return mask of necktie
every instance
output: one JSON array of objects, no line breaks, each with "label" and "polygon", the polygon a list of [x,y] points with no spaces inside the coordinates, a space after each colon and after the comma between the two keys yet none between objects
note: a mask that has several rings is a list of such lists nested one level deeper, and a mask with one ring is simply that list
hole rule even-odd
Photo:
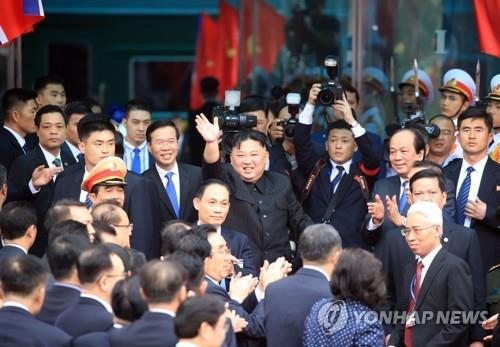
[{"label": "necktie", "polygon": [[469,193],[471,184],[471,174],[474,169],[473,167],[467,167],[467,174],[459,190],[458,195],[456,199],[456,208],[455,219],[456,223],[460,225],[464,225],[465,219],[465,206],[468,200]]},{"label": "necktie", "polygon": [[137,147],[133,149],[134,155],[132,165],[132,171],[138,174],[141,174],[141,163],[140,156],[139,154],[141,150]]},{"label": "necktie", "polygon": [[406,193],[406,187],[408,182],[407,181],[403,181],[402,184],[402,192],[399,199],[398,204],[398,209],[401,214],[402,214],[404,209],[406,205],[407,200]]},{"label": "necktie", "polygon": [[25,154],[27,154],[29,151],[29,149],[26,143],[22,146],[22,148]]},{"label": "necktie", "polygon": [[81,153],[77,155],[77,161],[81,163],[85,162],[84,161],[84,155]]},{"label": "necktie", "polygon": [[[411,291],[409,307],[407,312],[410,313],[415,309],[416,303],[418,296],[420,288],[420,283],[422,270],[424,266],[423,265],[422,261],[419,260],[417,264],[416,269],[415,276],[411,284]],[[404,343],[406,347],[413,347],[412,340],[412,331],[411,327],[405,327],[404,332]]]},{"label": "necktie", "polygon": [[343,166],[339,166],[335,166],[338,171],[337,175],[334,178],[331,182],[332,195],[334,193],[335,193],[336,188],[342,177],[344,172],[344,170]]},{"label": "necktie", "polygon": [[52,161],[52,165],[53,163],[56,167],[60,167],[62,166],[61,163],[61,159],[57,158],[56,158]]},{"label": "necktie", "polygon": [[89,194],[87,194],[85,201],[85,202],[87,209],[90,209],[92,206],[93,205],[92,202],[89,197]]},{"label": "necktie", "polygon": [[177,218],[179,218],[179,209],[176,191],[172,179],[173,172],[168,172],[165,176],[167,180],[166,188],[167,194],[172,206]]}]

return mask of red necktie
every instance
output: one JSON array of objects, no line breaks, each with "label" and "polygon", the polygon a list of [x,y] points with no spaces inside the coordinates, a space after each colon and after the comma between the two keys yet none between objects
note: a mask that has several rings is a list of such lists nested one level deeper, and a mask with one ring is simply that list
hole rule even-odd
[{"label": "red necktie", "polygon": [[[415,277],[411,284],[410,303],[407,311],[407,315],[415,310],[416,302],[420,289],[420,283],[421,275],[423,267],[423,263],[419,260],[416,267]],[[413,347],[412,340],[412,327],[405,327],[404,332],[404,343],[406,347]]]}]

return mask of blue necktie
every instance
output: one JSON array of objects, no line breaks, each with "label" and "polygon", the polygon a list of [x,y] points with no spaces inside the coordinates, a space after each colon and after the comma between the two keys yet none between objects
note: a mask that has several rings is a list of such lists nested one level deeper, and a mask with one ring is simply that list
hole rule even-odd
[{"label": "blue necktie", "polygon": [[85,204],[88,210],[89,209],[92,207],[92,204],[93,206],[92,202],[89,197],[89,195],[88,193],[85,200]]},{"label": "blue necktie", "polygon": [[400,213],[401,215],[406,205],[407,200],[406,193],[406,187],[408,182],[407,181],[403,181],[402,186],[402,193],[398,202],[398,209]]},{"label": "blue necktie", "polygon": [[22,146],[22,148],[25,154],[27,154],[29,151],[29,149],[26,143]]},{"label": "blue necktie", "polygon": [[170,200],[172,206],[177,218],[179,218],[179,209],[175,187],[173,183],[172,178],[173,172],[168,172],[165,176],[167,180],[166,188],[167,194]]},{"label": "blue necktie", "polygon": [[340,181],[343,175],[344,171],[344,170],[343,166],[339,166],[335,166],[338,171],[337,175],[334,178],[331,182],[331,184],[332,194],[336,193],[335,192],[336,187]]},{"label": "blue necktie", "polygon": [[474,169],[473,167],[467,167],[467,174],[461,186],[456,199],[455,222],[460,225],[464,225],[465,219],[465,206],[468,200],[469,193],[471,184],[471,174]]},{"label": "blue necktie", "polygon": [[77,156],[77,160],[79,163],[83,163],[84,161],[84,155],[81,153],[80,152]]},{"label": "blue necktie", "polygon": [[140,156],[139,154],[141,150],[137,147],[133,149],[134,155],[132,165],[132,171],[138,174],[141,174],[141,163]]}]

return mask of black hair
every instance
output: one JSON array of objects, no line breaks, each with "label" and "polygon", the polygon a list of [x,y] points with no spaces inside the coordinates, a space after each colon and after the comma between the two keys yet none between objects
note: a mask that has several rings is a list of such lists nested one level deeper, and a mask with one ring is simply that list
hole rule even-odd
[{"label": "black hair", "polygon": [[350,126],[345,120],[341,119],[340,120],[336,120],[328,124],[327,133],[327,137],[329,136],[331,131],[336,129],[340,129],[347,130],[350,132],[351,132],[351,128]]},{"label": "black hair", "polygon": [[195,233],[190,233],[179,240],[178,246],[178,250],[188,253],[188,254],[197,256],[204,260],[205,259],[210,256],[211,252],[211,246],[207,238]]},{"label": "black hair", "polygon": [[74,235],[83,237],[89,240],[88,231],[86,225],[76,221],[67,219],[69,220],[64,220],[56,223],[51,226],[49,230],[48,239],[49,245],[52,240],[62,235]]},{"label": "black hair", "polygon": [[261,111],[265,111],[265,105],[263,97],[259,95],[248,95],[242,100],[240,105],[238,109],[240,113],[248,113],[255,112],[261,110]]},{"label": "black hair", "polygon": [[63,111],[59,106],[55,105],[46,105],[37,110],[34,120],[35,125],[38,127],[40,126],[42,120],[42,116],[45,114],[52,113],[59,113],[63,119],[63,121],[65,125],[67,124],[67,120]]},{"label": "black hair", "polygon": [[385,298],[386,294],[386,287],[382,270],[382,263],[373,254],[365,250],[357,248],[350,248],[342,251],[336,264],[330,284],[331,291],[337,300],[355,299],[372,309],[378,308]]},{"label": "black hair", "polygon": [[55,75],[48,75],[46,76],[42,76],[37,78],[34,84],[34,89],[37,94],[38,94],[50,84],[54,84],[61,85],[64,87],[64,83],[63,79],[59,76]]},{"label": "black hair", "polygon": [[124,157],[124,138],[121,132],[117,131],[114,132],[115,138],[115,156],[120,158],[123,159]]},{"label": "black hair", "polygon": [[436,163],[430,160],[429,160],[423,159],[425,160],[421,160],[415,161],[414,165],[413,163],[413,168],[422,168],[431,169],[436,172],[440,174],[442,174],[442,170],[440,166]]},{"label": "black hair", "polygon": [[122,247],[116,244],[107,242],[109,243],[102,243],[99,245],[107,249],[116,255],[120,258],[124,266],[124,270],[125,272],[129,272],[131,268],[131,256],[128,250],[128,249]]},{"label": "black hair", "polygon": [[112,291],[111,300],[111,304],[113,312],[116,317],[129,322],[133,322],[139,319],[147,309],[147,304],[140,294],[140,285],[138,276],[132,276],[121,280],[116,283]]},{"label": "black hair", "polygon": [[69,219],[71,214],[70,207],[81,207],[86,208],[86,203],[71,199],[62,199],[55,202],[53,206],[47,211],[44,222],[44,226],[46,230],[50,230],[53,225],[61,221]]},{"label": "black hair", "polygon": [[176,336],[180,339],[187,339],[196,337],[199,333],[200,328],[203,322],[207,323],[214,328],[218,321],[225,311],[224,302],[217,297],[209,294],[203,296],[190,298],[184,301],[177,310],[174,322],[174,328]]},{"label": "black hair", "polygon": [[451,118],[441,114],[440,114],[433,116],[429,121],[429,123],[432,123],[433,120],[436,120],[443,119],[447,121],[455,128],[455,125],[452,119]]},{"label": "black hair", "polygon": [[198,235],[206,239],[207,239],[209,233],[216,233],[217,231],[217,229],[214,225],[210,224],[198,224],[200,225],[196,225],[191,228],[191,233],[193,233]]},{"label": "black hair", "polygon": [[104,114],[96,114],[92,113],[82,118],[78,124],[77,129],[78,134],[80,141],[83,141],[90,137],[92,133],[96,132],[109,131],[115,134],[115,129],[108,116]]},{"label": "black hair", "polygon": [[200,90],[201,94],[208,97],[212,96],[216,96],[218,92],[219,82],[215,77],[211,76],[208,76],[201,79],[200,84]]},{"label": "black hair", "polygon": [[16,202],[11,202],[5,205],[0,212],[0,227],[3,237],[8,240],[14,240],[23,237],[29,227],[37,225],[37,216],[36,211],[31,204],[23,201],[14,201]]},{"label": "black hair", "polygon": [[108,234],[114,236],[118,235],[117,234],[116,229],[112,226],[108,224],[98,221],[93,221],[92,224],[93,229],[94,227],[95,233],[95,238],[94,242],[97,244],[105,242],[103,238],[103,234]]},{"label": "black hair", "polygon": [[433,178],[437,179],[439,187],[441,191],[442,192],[446,192],[445,181],[443,175],[439,173],[432,169],[424,169],[420,171],[419,171],[412,176],[409,182],[410,191],[413,192],[412,186],[417,180],[425,178]]},{"label": "black hair", "polygon": [[340,250],[342,247],[342,242],[340,236],[333,226],[329,224],[314,224],[307,227],[301,235],[298,243],[299,245],[299,253],[304,260],[313,261],[322,263],[326,262],[334,249]]},{"label": "black hair", "polygon": [[186,283],[187,290],[191,290],[197,294],[201,294],[198,291],[200,287],[201,283],[204,279],[204,266],[203,259],[196,255],[190,254],[180,250],[178,250],[168,256],[169,260],[176,262],[185,270],[187,281],[187,285]]},{"label": "black hair", "polygon": [[67,122],[69,122],[69,121],[74,114],[85,115],[92,113],[91,107],[86,103],[82,101],[74,101],[67,104],[64,110]]},{"label": "black hair", "polygon": [[146,130],[146,138],[148,143],[152,143],[151,142],[152,133],[156,130],[160,128],[166,127],[170,127],[174,128],[176,135],[177,140],[179,139],[180,135],[179,131],[175,124],[175,123],[170,120],[162,119],[163,120],[158,120],[151,123]]},{"label": "black hair", "polygon": [[102,244],[89,249],[85,251],[79,256],[77,264],[78,276],[79,280],[82,285],[88,283],[95,283],[102,273],[113,268],[113,265],[111,259],[111,255],[115,253],[111,251],[111,250]]},{"label": "black hair", "polygon": [[164,257],[169,254],[174,252],[178,248],[178,244],[181,238],[189,233],[190,227],[186,225],[186,223],[180,220],[172,220],[165,224],[161,231],[161,245],[162,243],[161,252]]},{"label": "black hair", "polygon": [[76,269],[79,255],[92,246],[88,238],[83,237],[79,235],[63,234],[50,241],[46,253],[49,266],[53,275],[56,280],[62,280],[68,278],[73,270]]},{"label": "black hair", "polygon": [[132,275],[135,275],[139,273],[142,268],[147,262],[147,260],[144,254],[144,253],[133,248],[125,249],[127,250],[130,256],[130,271]]},{"label": "black hair", "polygon": [[49,275],[47,268],[39,258],[31,255],[17,255],[6,259],[5,259],[0,267],[0,281],[2,286],[2,290],[4,295],[12,294],[27,297],[33,294],[35,290],[41,287],[45,287],[48,281]]},{"label": "black hair", "polygon": [[477,107],[468,107],[458,118],[458,122],[457,127],[459,131],[461,126],[462,122],[467,119],[482,119],[484,122],[488,130],[488,132],[492,132],[493,128],[493,120],[492,116],[487,113],[484,109]]},{"label": "black hair", "polygon": [[266,135],[258,131],[254,130],[243,130],[245,131],[240,131],[234,134],[232,141],[232,148],[240,148],[242,142],[249,140],[252,140],[258,142],[262,147],[266,149],[266,141],[267,143]]},{"label": "black hair", "polygon": [[169,303],[173,301],[181,289],[185,285],[186,279],[185,274],[180,265],[175,262],[168,260],[153,260],[144,265],[139,274],[141,287],[148,303]]},{"label": "black hair", "polygon": [[207,188],[212,185],[218,185],[223,186],[227,190],[230,195],[231,191],[231,190],[228,184],[218,179],[206,179],[199,188],[195,195],[195,197],[200,198],[203,196]]},{"label": "black hair", "polygon": [[124,118],[127,119],[129,115],[130,112],[134,110],[138,110],[145,111],[151,114],[152,110],[150,103],[147,101],[142,99],[136,98],[137,99],[132,99],[128,101],[125,105],[125,107]]},{"label": "black hair", "polygon": [[7,90],[3,95],[2,100],[2,113],[5,118],[11,112],[13,108],[23,105],[30,100],[36,101],[37,94],[33,91],[21,88],[15,88]]}]

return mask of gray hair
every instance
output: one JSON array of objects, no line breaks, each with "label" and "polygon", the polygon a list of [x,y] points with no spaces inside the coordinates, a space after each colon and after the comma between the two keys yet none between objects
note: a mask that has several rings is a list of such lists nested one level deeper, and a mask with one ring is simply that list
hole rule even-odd
[{"label": "gray hair", "polygon": [[328,224],[315,224],[307,227],[302,234],[299,240],[299,253],[304,260],[318,262],[322,262],[326,261],[328,257],[334,249],[342,249],[342,244],[341,237],[334,227]]},{"label": "gray hair", "polygon": [[407,213],[407,216],[418,213],[423,215],[426,220],[434,225],[439,225],[441,228],[441,233],[442,235],[443,218],[442,211],[439,207],[435,202],[420,201],[411,205]]}]

